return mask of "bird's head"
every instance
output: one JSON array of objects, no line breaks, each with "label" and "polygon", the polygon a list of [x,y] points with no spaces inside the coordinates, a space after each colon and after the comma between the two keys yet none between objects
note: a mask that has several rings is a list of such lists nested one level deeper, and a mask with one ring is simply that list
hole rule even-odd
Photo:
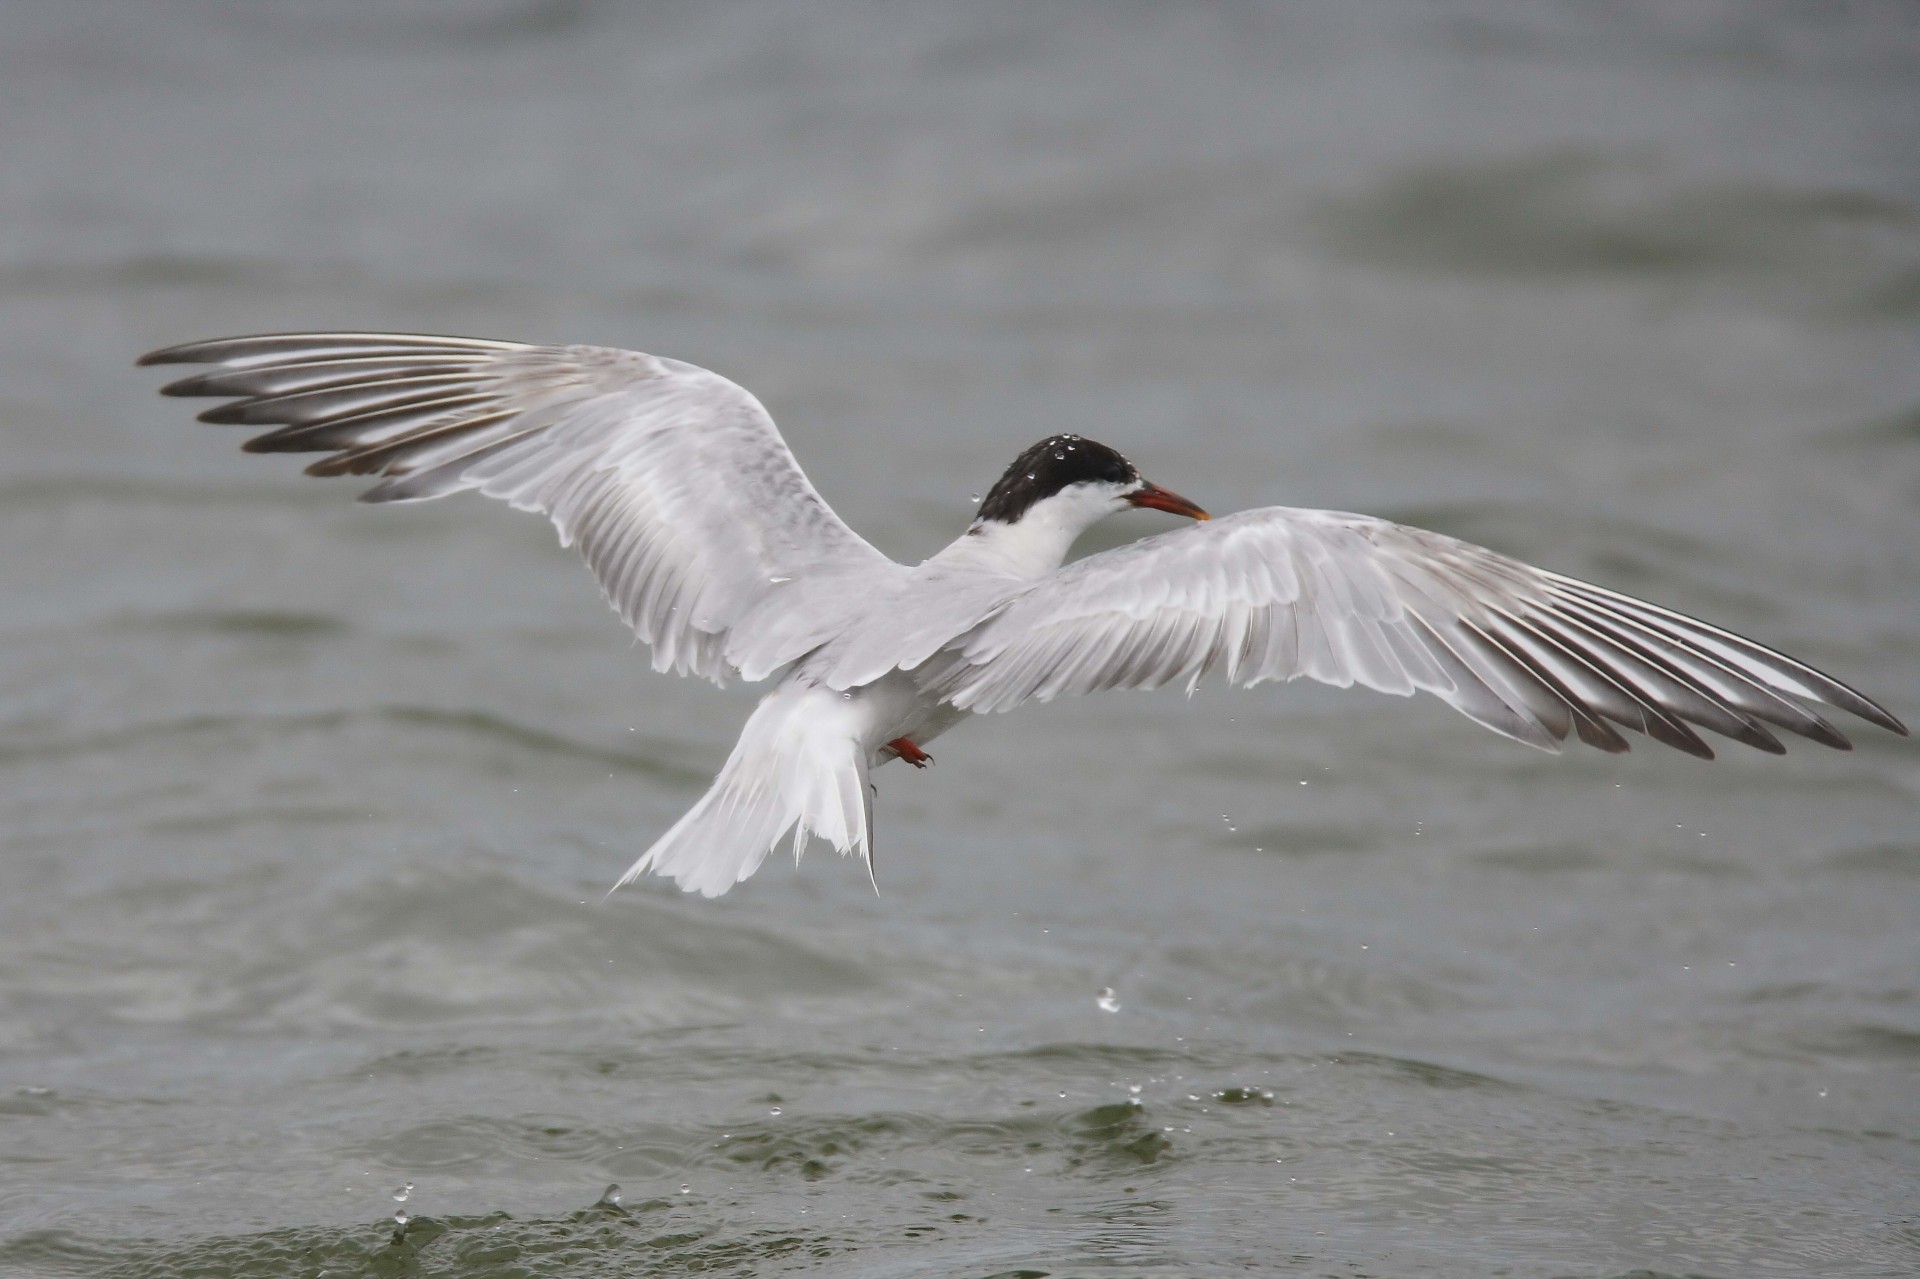
[{"label": "bird's head", "polygon": [[974,529],[993,524],[1012,526],[1036,522],[1068,531],[1072,537],[1106,516],[1131,507],[1157,509],[1203,521],[1211,517],[1193,502],[1146,481],[1132,463],[1113,448],[1080,436],[1065,434],[1045,438],[1021,453],[982,500],[976,515]]}]

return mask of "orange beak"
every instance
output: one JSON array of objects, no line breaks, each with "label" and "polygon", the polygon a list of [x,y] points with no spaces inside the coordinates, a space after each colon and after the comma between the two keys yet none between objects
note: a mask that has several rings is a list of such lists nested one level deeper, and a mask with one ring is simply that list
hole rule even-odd
[{"label": "orange beak", "polygon": [[1143,488],[1128,495],[1127,500],[1132,506],[1164,511],[1202,521],[1209,520],[1210,516],[1205,510],[1187,499],[1151,483],[1147,483]]}]

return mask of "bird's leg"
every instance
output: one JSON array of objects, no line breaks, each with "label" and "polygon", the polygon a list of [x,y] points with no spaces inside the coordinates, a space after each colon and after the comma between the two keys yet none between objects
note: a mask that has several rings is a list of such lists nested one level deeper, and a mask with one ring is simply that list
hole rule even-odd
[{"label": "bird's leg", "polygon": [[926,753],[915,743],[903,735],[886,743],[887,747],[893,751],[897,757],[917,768],[924,768],[933,761],[933,757]]}]

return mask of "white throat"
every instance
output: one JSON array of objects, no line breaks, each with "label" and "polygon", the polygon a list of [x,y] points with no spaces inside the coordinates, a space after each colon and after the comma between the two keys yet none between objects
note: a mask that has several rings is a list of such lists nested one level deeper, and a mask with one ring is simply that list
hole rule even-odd
[{"label": "white throat", "polygon": [[1026,579],[1040,578],[1062,566],[1078,536],[1099,520],[1126,507],[1124,494],[1140,486],[1102,483],[1075,484],[1033,504],[1012,524],[991,520],[976,521],[967,532],[933,558],[944,563],[962,563]]}]

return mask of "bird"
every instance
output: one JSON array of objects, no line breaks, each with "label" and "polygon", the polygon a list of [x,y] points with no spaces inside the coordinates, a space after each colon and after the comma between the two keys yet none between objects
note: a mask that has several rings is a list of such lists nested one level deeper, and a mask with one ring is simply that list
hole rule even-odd
[{"label": "bird", "polygon": [[[1779,755],[1782,732],[1845,751],[1852,743],[1811,705],[1831,706],[1903,737],[1909,730],[1880,704],[1808,664],[1687,615],[1435,532],[1361,514],[1271,505],[1219,516],[1148,480],[1117,450],[1074,434],[1054,434],[1019,453],[951,544],[915,566],[889,559],[847,525],[813,487],[762,404],[742,386],[697,365],[623,349],[403,334],[276,333],[193,342],[147,353],[139,363],[212,366],[162,387],[163,395],[222,398],[200,420],[268,429],[244,442],[247,452],[321,452],[309,475],[375,477],[362,502],[419,502],[471,490],[550,519],[563,545],[577,546],[610,605],[651,649],[653,668],[727,684],[770,682],[709,791],[637,859],[615,888],[652,872],[711,898],[748,878],[785,839],[797,860],[814,837],[873,868],[873,770],[895,761],[925,768],[929,743],[964,720],[1070,694],[1195,684],[1213,674],[1241,687],[1300,678],[1400,695],[1427,692],[1493,732],[1551,753],[1571,738],[1605,752],[1626,752],[1630,731],[1707,760],[1715,754],[1701,730]],[[1069,561],[1076,538],[1107,516],[1142,507],[1190,518],[1178,528]]]}]

